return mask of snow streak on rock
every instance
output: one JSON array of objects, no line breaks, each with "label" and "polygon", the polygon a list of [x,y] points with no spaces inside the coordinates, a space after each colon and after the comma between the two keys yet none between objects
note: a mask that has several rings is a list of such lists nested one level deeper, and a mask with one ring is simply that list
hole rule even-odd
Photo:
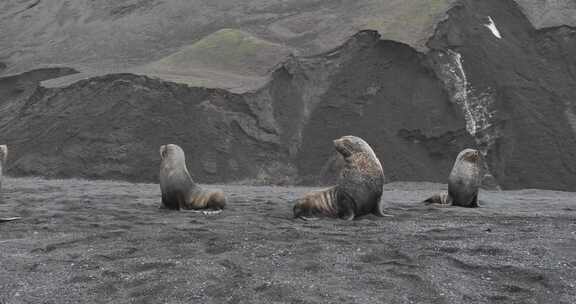
[{"label": "snow streak on rock", "polygon": [[466,124],[466,129],[471,135],[476,136],[478,132],[490,127],[491,118],[495,115],[490,109],[493,102],[492,92],[488,91],[482,92],[476,92],[468,83],[466,75],[463,66],[462,56],[458,53],[452,50],[448,50],[438,55],[445,58],[439,66],[439,76],[451,95],[451,101],[459,105],[464,113]]},{"label": "snow streak on rock", "polygon": [[502,37],[493,20],[489,15],[488,19],[489,23],[488,24],[484,24],[484,26],[490,30],[494,36],[498,38],[499,39],[503,38]]}]

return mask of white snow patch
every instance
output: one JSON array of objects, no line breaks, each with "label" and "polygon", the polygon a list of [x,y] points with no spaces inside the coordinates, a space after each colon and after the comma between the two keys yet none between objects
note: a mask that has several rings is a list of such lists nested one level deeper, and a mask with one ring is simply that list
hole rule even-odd
[{"label": "white snow patch", "polygon": [[484,26],[490,30],[493,34],[493,35],[499,39],[503,38],[502,37],[493,20],[489,15],[488,19],[489,23],[488,24],[484,24]]}]

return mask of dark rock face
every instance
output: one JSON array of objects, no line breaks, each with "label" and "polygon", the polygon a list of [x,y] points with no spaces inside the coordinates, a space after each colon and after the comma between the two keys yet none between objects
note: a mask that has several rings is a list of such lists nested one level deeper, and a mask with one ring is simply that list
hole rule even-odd
[{"label": "dark rock face", "polygon": [[[436,36],[428,45],[443,52],[448,48],[461,56],[463,70],[466,74],[468,101],[475,120],[475,135],[486,154],[490,170],[501,185],[505,188],[527,187],[572,190],[576,189],[576,124],[574,108],[576,104],[576,46],[576,30],[568,27],[562,27],[536,31],[512,1],[468,1],[449,12],[450,18],[438,27]],[[497,26],[501,39],[493,34],[484,26],[488,15]]]},{"label": "dark rock face", "polygon": [[254,183],[333,183],[341,161],[333,152],[332,139],[345,135],[358,135],[369,142],[381,160],[388,180],[420,180],[445,182],[456,155],[465,147],[479,148],[485,156],[491,187],[515,188],[533,187],[576,191],[576,55],[576,30],[567,26],[536,30],[513,1],[485,1],[462,1],[450,10],[448,19],[438,25],[435,35],[428,42],[429,52],[422,53],[405,44],[381,39],[375,31],[361,31],[338,49],[310,57],[291,57],[271,74],[271,82],[257,91],[239,94],[217,89],[196,88],[131,74],[113,74],[81,81],[64,88],[42,88],[38,81],[73,73],[66,69],[41,70],[0,79],[0,135],[11,150],[8,162],[8,174],[59,177],[111,178],[139,181],[156,181],[159,162],[158,146],[173,142],[186,150],[189,170],[201,182],[248,181]]},{"label": "dark rock face", "polygon": [[[159,162],[158,148],[161,144],[174,143],[181,145],[186,152],[191,172],[205,182],[237,180],[267,173],[258,171],[273,167],[272,161],[282,160],[283,156],[275,127],[257,116],[266,109],[257,108],[259,101],[256,96],[239,96],[221,90],[199,89],[128,74],[118,74],[82,81],[63,89],[47,89],[37,88],[18,109],[18,115],[3,126],[4,141],[13,145],[11,172],[18,175],[43,175],[52,177],[123,178],[136,181],[156,181]],[[283,170],[279,164],[277,170]]]},{"label": "dark rock face", "polygon": [[[441,84],[432,71],[423,65],[423,58],[411,48],[405,45],[389,41],[380,41],[370,31],[357,36],[361,44],[352,55],[348,52],[344,55],[338,53],[333,55],[347,57],[339,61],[340,70],[331,77],[330,86],[312,113],[303,133],[302,148],[298,158],[300,174],[312,177],[318,174],[333,153],[332,139],[345,135],[357,135],[369,142],[381,160],[388,178],[392,180],[420,180],[443,181],[447,175],[452,164],[452,155],[457,154],[463,147],[474,145],[472,137],[465,132],[465,124],[462,114],[452,106]],[[330,172],[327,177],[336,175]]]}]

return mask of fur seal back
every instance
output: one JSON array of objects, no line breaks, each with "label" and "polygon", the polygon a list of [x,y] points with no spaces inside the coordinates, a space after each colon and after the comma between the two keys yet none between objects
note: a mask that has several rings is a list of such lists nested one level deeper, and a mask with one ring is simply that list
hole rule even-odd
[{"label": "fur seal back", "polygon": [[162,204],[166,209],[181,210],[221,210],[225,208],[226,202],[226,198],[222,190],[218,189],[211,190],[203,188],[195,183],[191,177],[186,167],[184,151],[178,146],[173,144],[169,144],[160,146],[160,151],[161,161],[159,178],[162,195]]},{"label": "fur seal back", "polygon": [[345,159],[345,164],[339,176],[337,185],[321,191],[315,191],[307,194],[297,201],[293,209],[295,218],[334,217],[350,220],[358,216],[373,213],[383,217],[382,207],[380,203],[385,178],[381,164],[371,147],[363,139],[353,136],[345,136],[333,141],[336,151]]}]

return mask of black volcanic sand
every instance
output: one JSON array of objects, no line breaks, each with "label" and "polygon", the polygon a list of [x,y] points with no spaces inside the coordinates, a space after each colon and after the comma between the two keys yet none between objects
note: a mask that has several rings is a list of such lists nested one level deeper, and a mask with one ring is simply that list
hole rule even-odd
[{"label": "black volcanic sand", "polygon": [[0,224],[0,303],[407,303],[576,303],[576,197],[574,193],[532,190],[481,193],[481,209],[427,207],[417,203],[441,187],[437,184],[417,183],[397,183],[386,185],[383,199],[388,206],[390,217],[380,218],[370,216],[349,222],[332,220],[306,222],[291,219],[291,200],[311,189],[301,188],[222,186],[229,196],[229,208],[218,216],[159,210],[159,185],[135,183],[73,180],[8,179],[4,182],[3,200],[0,204],[0,217],[23,216],[23,220]]}]

